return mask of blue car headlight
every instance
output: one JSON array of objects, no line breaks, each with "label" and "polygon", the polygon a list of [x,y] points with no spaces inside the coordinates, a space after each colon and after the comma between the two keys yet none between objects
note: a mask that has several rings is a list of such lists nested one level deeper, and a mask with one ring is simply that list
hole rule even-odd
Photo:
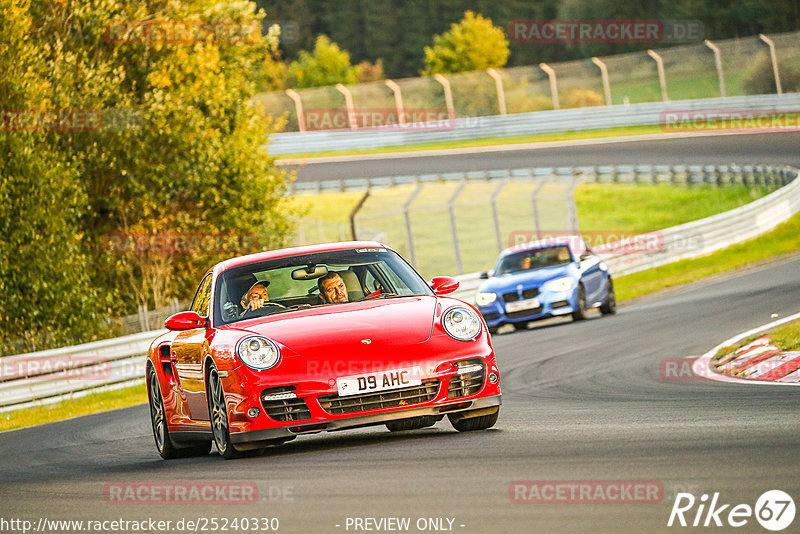
[{"label": "blue car headlight", "polygon": [[447,310],[444,314],[442,320],[442,324],[445,331],[452,337],[458,340],[465,341],[469,341],[476,338],[481,333],[481,322],[477,315],[471,310],[465,307],[457,306]]},{"label": "blue car headlight", "polygon": [[489,292],[479,292],[476,296],[476,304],[479,306],[486,306],[494,302],[497,298],[497,294]]},{"label": "blue car headlight", "polygon": [[572,278],[568,277],[561,277],[549,281],[545,283],[543,287],[549,291],[558,292],[562,292],[571,290],[574,286],[574,282]]},{"label": "blue car headlight", "polygon": [[276,365],[280,358],[280,352],[276,344],[271,340],[263,336],[249,336],[240,340],[237,345],[236,353],[240,360],[247,366],[257,370],[266,370]]}]

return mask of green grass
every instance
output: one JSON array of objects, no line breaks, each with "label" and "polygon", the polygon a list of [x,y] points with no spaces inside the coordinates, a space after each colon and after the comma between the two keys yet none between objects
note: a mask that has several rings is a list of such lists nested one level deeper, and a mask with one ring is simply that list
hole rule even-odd
[{"label": "green grass", "polygon": [[800,213],[773,230],[754,239],[743,242],[703,257],[676,262],[649,270],[631,274],[616,279],[615,286],[618,299],[623,300],[634,298],[717,274],[741,268],[779,256],[800,251]]},{"label": "green grass", "polygon": [[30,426],[98,412],[131,406],[147,402],[147,395],[146,386],[142,378],[142,384],[118,390],[90,394],[84,397],[70,400],[66,400],[50,405],[22,409],[4,413],[0,413],[0,431]]}]

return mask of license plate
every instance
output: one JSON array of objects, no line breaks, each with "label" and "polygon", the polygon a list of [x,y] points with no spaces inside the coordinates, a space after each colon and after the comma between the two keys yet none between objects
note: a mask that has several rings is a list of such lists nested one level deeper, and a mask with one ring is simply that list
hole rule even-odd
[{"label": "license plate", "polygon": [[515,312],[527,310],[536,308],[540,307],[540,301],[536,298],[532,298],[534,299],[530,299],[512,302],[508,302],[505,306],[506,312]]},{"label": "license plate", "polygon": [[378,372],[346,377],[341,377],[337,378],[337,385],[339,396],[345,396],[396,389],[421,385],[421,371],[419,367],[408,368]]}]

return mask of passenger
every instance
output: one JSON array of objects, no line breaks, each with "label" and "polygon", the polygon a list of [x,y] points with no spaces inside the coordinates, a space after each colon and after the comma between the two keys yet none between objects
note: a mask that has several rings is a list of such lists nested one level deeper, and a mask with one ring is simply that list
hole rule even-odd
[{"label": "passenger", "polygon": [[520,262],[520,270],[529,270],[531,267],[532,260],[530,255],[525,255]]},{"label": "passenger", "polygon": [[335,272],[328,272],[326,275],[318,279],[318,284],[320,295],[324,302],[329,303],[344,303],[349,302],[347,288],[343,280],[339,274]]}]

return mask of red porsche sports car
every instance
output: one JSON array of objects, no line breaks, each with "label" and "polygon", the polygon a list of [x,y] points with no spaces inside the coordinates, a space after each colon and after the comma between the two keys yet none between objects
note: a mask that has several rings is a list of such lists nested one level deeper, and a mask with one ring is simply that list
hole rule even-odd
[{"label": "red porsche sports car", "polygon": [[270,251],[227,260],[214,266],[202,279],[189,311],[177,313],[164,322],[169,330],[151,344],[146,367],[150,409],[157,451],[164,458],[210,453],[213,443],[224,458],[291,440],[298,435],[383,424],[392,432],[430,427],[446,415],[458,431],[482,430],[495,425],[501,402],[500,376],[487,328],[480,314],[471,305],[445,295],[456,290],[459,283],[448,277],[434,277],[428,285],[402,257],[385,245],[374,242],[347,242]]}]

